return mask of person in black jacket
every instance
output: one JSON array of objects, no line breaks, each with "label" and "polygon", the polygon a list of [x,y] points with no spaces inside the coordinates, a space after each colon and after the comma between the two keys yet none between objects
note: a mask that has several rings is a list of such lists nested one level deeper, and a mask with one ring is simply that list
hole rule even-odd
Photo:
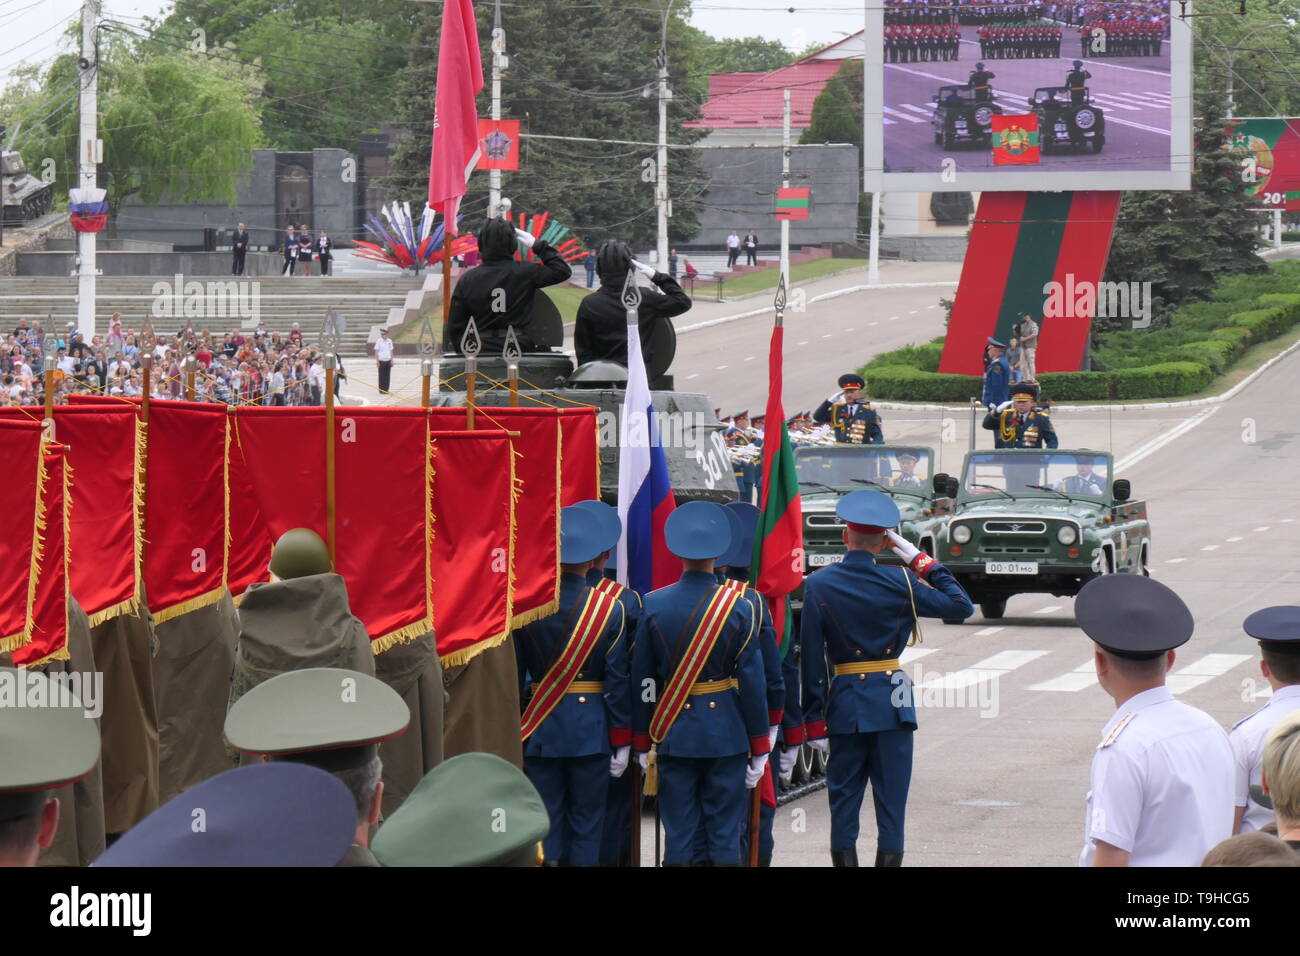
[{"label": "person in black jacket", "polygon": [[[507,220],[491,219],[478,231],[477,238],[481,264],[460,276],[453,292],[444,350],[459,354],[461,340],[470,318],[474,318],[485,352],[498,353],[503,349],[508,328],[513,327],[522,351],[536,351],[538,346],[529,333],[535,295],[538,289],[564,282],[573,275],[570,266],[550,244],[514,227]],[[515,261],[514,256],[517,240],[530,247],[540,262]]]},{"label": "person in black jacket", "polygon": [[245,228],[245,224],[241,222],[233,233],[232,242],[233,255],[232,270],[233,275],[243,275],[245,270],[245,260],[249,238],[249,234]]},{"label": "person in black jacket", "polygon": [[652,357],[651,337],[656,322],[687,312],[693,303],[673,277],[635,261],[626,243],[607,239],[597,252],[597,267],[601,281],[600,288],[583,299],[578,308],[574,337],[576,356],[579,365],[596,360],[607,360],[627,365],[627,312],[620,298],[629,268],[635,268],[650,279],[664,294],[642,289],[638,317],[643,357],[648,365]]}]

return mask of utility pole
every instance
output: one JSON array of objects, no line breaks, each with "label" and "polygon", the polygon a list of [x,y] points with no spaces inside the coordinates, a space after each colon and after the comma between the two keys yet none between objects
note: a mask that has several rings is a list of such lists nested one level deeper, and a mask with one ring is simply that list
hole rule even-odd
[{"label": "utility pole", "polygon": [[[81,52],[78,64],[81,74],[78,153],[79,187],[90,190],[97,186],[97,165],[100,158],[97,131],[97,91],[98,61],[96,32],[101,0],[83,0],[81,15]],[[95,333],[96,279],[96,234],[92,232],[78,233],[78,279],[77,324],[85,342],[90,343]]]},{"label": "utility pole", "polygon": [[668,83],[667,25],[674,0],[669,0],[662,16],[661,46],[657,56],[659,71],[658,108],[659,106],[655,198],[657,210],[657,267],[662,271],[667,269],[668,255],[668,219],[670,215],[667,174],[668,157],[667,140],[667,102],[673,98]]},{"label": "utility pole", "polygon": [[868,284],[879,284],[880,278],[878,265],[879,257],[879,244],[880,228],[879,219],[882,194],[875,191],[872,195],[872,205],[869,242],[869,261]]},{"label": "utility pole", "polygon": [[[783,90],[783,139],[782,162],[782,188],[790,188],[791,124],[791,96],[789,88]],[[791,288],[791,278],[789,272],[789,245],[790,221],[783,217],[780,222],[780,275],[786,289]]]},{"label": "utility pole", "polygon": [[[501,26],[501,0],[496,0],[494,10],[494,21],[491,44],[492,56],[491,87],[491,118],[495,121],[501,119],[501,75],[510,63],[505,53],[506,43],[505,32]],[[494,217],[499,214],[499,207],[501,198],[502,174],[500,169],[490,169],[489,174],[489,215]]]}]

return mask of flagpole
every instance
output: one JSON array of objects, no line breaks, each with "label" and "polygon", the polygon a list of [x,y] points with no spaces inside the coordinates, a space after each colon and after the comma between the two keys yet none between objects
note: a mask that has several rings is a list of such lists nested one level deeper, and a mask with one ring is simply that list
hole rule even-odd
[{"label": "flagpole", "polygon": [[435,339],[431,322],[426,311],[418,340],[417,347],[421,357],[420,371],[422,380],[422,392],[421,405],[425,408],[430,407],[431,391],[431,381],[435,348]]},{"label": "flagpole", "polygon": [[324,353],[326,385],[325,404],[325,424],[326,538],[332,567],[336,567],[336,463],[334,381],[337,364],[338,333],[334,310],[328,310],[321,332],[321,348]]},{"label": "flagpole", "polygon": [[503,353],[507,368],[510,407],[518,407],[518,372],[519,364],[522,354],[513,326],[508,327]]},{"label": "flagpole", "polygon": [[475,415],[477,358],[482,348],[482,344],[475,321],[471,316],[460,344],[462,353],[465,357],[465,372],[467,383],[466,396],[467,418],[467,430],[475,430]]},{"label": "flagpole", "polygon": [[[784,188],[790,188],[791,123],[791,98],[790,91],[787,87],[783,92],[783,140],[782,163],[782,184]],[[789,235],[790,223],[788,217],[782,217],[780,224],[780,264],[779,268],[781,280],[785,283],[789,284]]]}]

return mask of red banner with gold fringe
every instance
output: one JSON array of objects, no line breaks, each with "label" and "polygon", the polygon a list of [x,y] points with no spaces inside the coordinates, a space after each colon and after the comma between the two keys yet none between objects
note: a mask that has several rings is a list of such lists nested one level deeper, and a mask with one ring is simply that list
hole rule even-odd
[{"label": "red banner with gold fringe", "polygon": [[[69,467],[90,479],[71,482],[73,520],[69,532],[69,570],[71,591],[87,614],[92,627],[119,614],[136,610],[135,540],[131,509],[134,467],[136,407],[122,400],[108,400],[54,407],[54,439],[67,447]],[[0,417],[29,421],[45,414],[43,408],[0,408]]]},{"label": "red banner with gold fringe", "polygon": [[219,601],[225,590],[226,521],[225,444],[226,411],[220,405],[170,401],[152,401],[137,458],[144,468],[143,495],[143,572],[145,597],[156,624]]},{"label": "red banner with gold fringe", "polygon": [[[513,593],[512,626],[519,627],[553,613],[558,607],[559,573],[559,516],[561,496],[562,447],[559,410],[551,407],[537,408],[490,407],[477,410],[475,418],[475,430],[504,429],[521,433],[514,439],[516,489],[515,510],[518,541],[527,545],[517,550]],[[461,430],[466,428],[467,409],[461,407],[439,407],[430,409],[433,430]]]},{"label": "red banner with gold fringe", "polygon": [[[428,520],[427,448],[427,414],[423,408],[335,408],[336,571],[347,581],[351,611],[364,623],[377,651],[418,636],[431,629],[425,543]],[[272,542],[292,527],[310,527],[328,541],[326,521],[325,419],[323,408],[246,407],[236,409],[232,446],[241,463],[233,471],[245,476],[267,533],[258,541]],[[251,507],[240,521],[253,518]]]},{"label": "red banner with gold fringe", "polygon": [[28,597],[31,585],[32,556],[38,495],[38,478],[42,470],[41,453],[42,427],[38,421],[0,418],[0,461],[5,462],[5,479],[0,484],[0,542],[5,543],[0,549],[0,652],[15,650],[30,639],[28,624]]},{"label": "red banner with gold fringe", "polygon": [[72,498],[69,488],[70,470],[66,445],[48,442],[42,446],[42,470],[40,478],[39,505],[36,516],[38,532],[32,558],[34,572],[28,595],[28,632],[31,639],[12,653],[15,666],[25,667],[37,666],[50,660],[67,659],[68,599],[68,530],[70,526]]},{"label": "red banner with gold fringe", "polygon": [[518,507],[513,495],[515,454],[511,442],[501,430],[490,430],[430,432],[431,505],[434,523],[430,544],[433,610],[438,652],[444,666],[463,664],[482,651],[502,643],[509,634],[512,615],[511,580],[516,546],[528,539],[512,534]]},{"label": "red banner with gold fringe", "polygon": [[568,407],[560,410],[560,421],[562,440],[561,506],[565,507],[576,502],[600,498],[600,473],[597,408],[593,407]]},{"label": "red banner with gold fringe", "polygon": [[232,595],[240,597],[251,584],[269,580],[268,568],[274,542],[271,536],[268,524],[262,514],[241,443],[238,423],[233,406],[227,412],[227,477],[229,488],[229,554],[227,570],[227,585]]}]

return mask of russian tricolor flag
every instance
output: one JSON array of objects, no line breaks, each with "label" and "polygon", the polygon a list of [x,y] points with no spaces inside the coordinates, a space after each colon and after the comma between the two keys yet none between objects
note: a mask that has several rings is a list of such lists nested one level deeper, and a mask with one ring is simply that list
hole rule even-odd
[{"label": "russian tricolor flag", "polygon": [[628,343],[628,379],[620,425],[620,444],[618,510],[624,531],[618,545],[617,572],[619,582],[641,593],[670,585],[680,577],[680,562],[666,547],[664,527],[675,506],[665,455],[661,443],[642,355],[637,312],[640,296],[635,284],[635,274],[630,272],[623,300],[629,306]]}]

